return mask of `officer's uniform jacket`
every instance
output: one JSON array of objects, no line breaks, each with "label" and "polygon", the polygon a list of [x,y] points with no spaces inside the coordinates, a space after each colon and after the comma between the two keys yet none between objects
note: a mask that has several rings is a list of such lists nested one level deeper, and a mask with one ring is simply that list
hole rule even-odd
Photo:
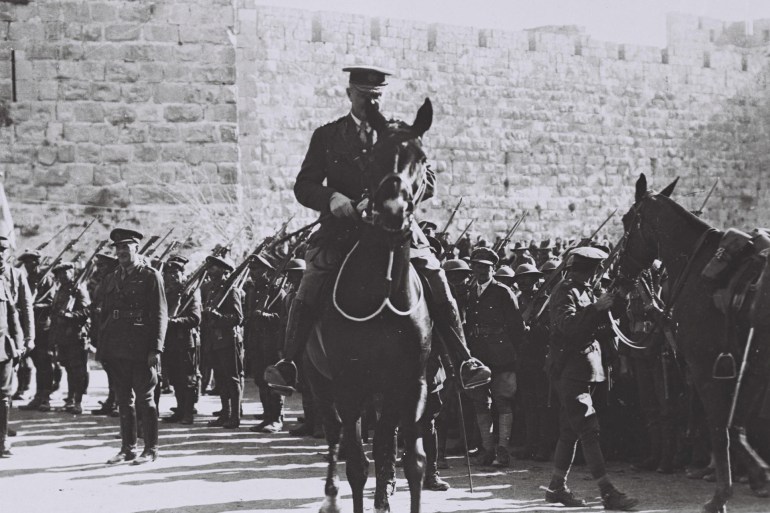
[{"label": "officer's uniform jacket", "polygon": [[513,371],[516,363],[516,347],[522,342],[524,330],[523,322],[516,298],[511,289],[493,278],[479,297],[476,284],[471,286],[466,313],[465,334],[471,354],[495,371]]},{"label": "officer's uniform jacket", "polygon": [[[198,347],[200,343],[199,330],[201,322],[201,296],[200,291],[196,290],[186,308],[178,311],[176,317],[169,317],[168,326],[165,340],[166,350],[186,350]],[[180,302],[183,283],[165,283],[165,291],[169,315],[176,310],[181,307]]]},{"label": "officer's uniform jacket", "polygon": [[[51,320],[50,343],[57,347],[81,345],[85,346],[86,337],[84,331],[84,327],[89,318],[90,308],[90,297],[85,285],[77,287],[73,283],[59,285],[53,299],[51,307]],[[63,317],[66,312],[72,313],[72,317]]]},{"label": "officer's uniform jacket", "polygon": [[[330,211],[329,202],[334,192],[339,192],[355,201],[361,197],[367,185],[363,177],[363,170],[368,157],[367,150],[358,133],[358,127],[350,114],[349,114],[315,130],[294,187],[295,196],[302,205],[325,214]],[[333,217],[323,223],[318,231],[311,236],[310,245],[335,247],[355,239],[356,223],[353,219],[342,219]],[[421,230],[414,223],[412,231],[412,247],[421,249],[429,248],[428,242]],[[432,197],[436,179],[434,171],[426,166],[425,175],[425,191],[422,200]]]},{"label": "officer's uniform jacket", "polygon": [[[206,335],[206,349],[217,350],[231,348],[240,348],[243,342],[242,324],[244,320],[242,300],[242,294],[240,290],[233,287],[223,301],[221,305],[217,310],[222,316],[221,318],[214,318],[205,314],[203,316],[203,329]],[[224,283],[224,279],[219,283],[211,283],[208,295],[212,298],[218,296],[218,288]]]},{"label": "officer's uniform jacket", "polygon": [[594,305],[596,299],[593,291],[588,283],[579,281],[569,275],[554,287],[550,301],[550,312],[551,328],[550,339],[554,362],[557,367],[555,376],[589,382],[600,382],[605,380],[600,346],[596,338],[596,333],[602,320],[601,316],[606,314],[597,310]]},{"label": "officer's uniform jacket", "polygon": [[4,363],[18,356],[24,347],[23,334],[11,292],[8,285],[5,280],[0,280],[0,363]]},{"label": "officer's uniform jacket", "polygon": [[[41,273],[27,274],[27,284],[33,298],[33,312],[36,335],[41,335],[42,332],[47,332],[51,326],[51,307],[56,290],[57,285],[51,273],[47,273],[41,280]],[[38,281],[42,282],[38,287]]]},{"label": "officer's uniform jacket", "polygon": [[159,272],[139,261],[123,280],[119,279],[123,268],[119,265],[116,270],[106,276],[104,282],[102,307],[99,313],[99,330],[98,334],[101,356],[106,359],[125,359],[137,362],[145,361],[152,352],[160,354],[163,350],[168,318],[167,307],[162,278]]},{"label": "officer's uniform jacket", "polygon": [[6,266],[6,270],[3,276],[4,280],[8,286],[8,291],[11,296],[23,335],[24,340],[34,340],[35,336],[35,332],[33,302],[33,297],[23,272],[19,269],[10,266]]}]

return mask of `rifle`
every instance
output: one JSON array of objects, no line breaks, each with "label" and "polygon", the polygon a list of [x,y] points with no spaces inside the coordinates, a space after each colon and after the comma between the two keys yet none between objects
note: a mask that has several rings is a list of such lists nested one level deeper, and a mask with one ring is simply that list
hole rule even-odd
[{"label": "rifle", "polygon": [[449,218],[444,227],[440,232],[437,232],[437,234],[446,234],[453,221],[455,216],[458,211],[458,210],[461,205],[464,198],[462,197],[461,197],[458,202],[457,204],[451,213]]},{"label": "rifle", "polygon": [[175,227],[172,227],[160,241],[155,246],[148,250],[145,256],[149,258],[151,256],[156,252],[159,248],[167,239],[175,229]]},{"label": "rifle", "polygon": [[46,241],[40,244],[35,248],[39,251],[40,251],[44,250],[48,245],[62,233],[67,229],[67,225],[63,227],[55,234],[49,239]]},{"label": "rifle", "polygon": [[270,250],[283,241],[281,234],[285,232],[292,217],[284,223],[275,235],[266,237],[236,268],[224,281],[217,293],[207,305],[207,309],[212,310],[216,310],[220,308],[225,299],[233,289],[237,288],[243,285],[250,261],[252,256],[259,255],[262,251]]},{"label": "rifle", "polygon": [[152,235],[147,241],[143,247],[139,250],[138,254],[143,255],[147,252],[152,245],[160,238],[158,235]]},{"label": "rifle", "polygon": [[278,288],[282,289],[287,277],[284,273],[287,265],[295,256],[298,249],[310,235],[310,231],[306,231],[299,235],[296,241],[291,247],[287,253],[275,267],[268,278],[267,286],[264,289],[264,302],[261,297],[254,303],[262,305],[262,310],[268,310],[278,296],[271,301],[269,296],[270,290],[280,275],[282,277],[281,282]]},{"label": "rifle", "polygon": [[507,232],[505,237],[499,240],[492,248],[495,253],[499,253],[501,249],[505,248],[510,242],[513,235],[527,216],[528,216],[528,211],[524,211],[521,217],[516,221],[511,229]]},{"label": "rifle", "polygon": [[52,270],[55,267],[59,264],[64,254],[79,242],[79,241],[86,232],[93,224],[97,220],[94,217],[81,232],[77,237],[69,241],[56,257],[51,262],[46,268],[38,280],[36,287],[39,288],[42,284],[44,279]]},{"label": "rifle", "polygon": [[704,200],[701,206],[698,210],[693,211],[693,214],[699,217],[703,214],[703,210],[713,193],[715,189],[719,182],[720,178],[718,176],[715,181]]},{"label": "rifle", "polygon": [[447,255],[447,258],[454,258],[453,251],[458,245],[464,236],[468,231],[472,225],[475,221],[475,219],[472,219],[465,228],[460,234],[453,244],[446,247],[445,251],[445,255]]},{"label": "rifle", "polygon": [[[94,268],[94,264],[96,256],[103,248],[107,243],[107,241],[101,241],[85,263],[83,267],[76,276],[73,282],[73,291],[81,287],[82,285],[91,274]],[[70,313],[74,307],[75,298],[74,295],[70,295],[65,311]]]},{"label": "rifle", "polygon": [[[565,268],[568,260],[568,253],[566,253],[561,263],[548,277],[535,294],[527,309],[522,313],[522,317],[526,326],[537,321],[547,306],[550,299],[550,295],[545,299],[537,312],[533,311],[537,304],[546,294],[550,292],[553,288],[562,278],[562,274]],[[583,247],[588,245],[599,232],[616,213],[618,209],[615,209],[588,238],[582,239],[580,243],[574,247]],[[620,244],[615,247],[619,248]]]}]

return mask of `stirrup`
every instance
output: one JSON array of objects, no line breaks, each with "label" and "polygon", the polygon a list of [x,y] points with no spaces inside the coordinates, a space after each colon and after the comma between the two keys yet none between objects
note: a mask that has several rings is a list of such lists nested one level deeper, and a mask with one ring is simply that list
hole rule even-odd
[{"label": "stirrup", "polygon": [[712,371],[712,379],[729,380],[733,379],[737,376],[735,359],[731,353],[723,352],[719,354],[714,363]]},{"label": "stirrup", "polygon": [[[491,381],[491,372],[488,367],[483,364],[482,362],[475,358],[471,358],[461,363],[458,375],[461,387],[466,390],[486,385]],[[470,365],[477,365],[476,370],[478,371],[474,377],[474,379],[467,382],[466,383],[463,377],[463,370]]]}]

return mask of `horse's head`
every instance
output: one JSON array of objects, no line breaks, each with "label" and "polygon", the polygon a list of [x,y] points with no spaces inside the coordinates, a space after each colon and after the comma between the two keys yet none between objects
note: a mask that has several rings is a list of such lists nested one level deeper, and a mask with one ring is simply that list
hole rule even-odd
[{"label": "horse's head", "polygon": [[377,134],[377,141],[371,153],[365,174],[366,184],[371,193],[369,206],[373,225],[392,233],[405,234],[410,230],[415,205],[420,199],[426,186],[425,167],[426,156],[423,151],[420,138],[430,127],[432,123],[433,112],[430,100],[426,99],[411,125],[401,122],[388,122],[373,104],[367,105],[367,119]]},{"label": "horse's head", "polygon": [[655,207],[658,196],[669,197],[677,184],[678,178],[657,194],[648,189],[646,176],[642,173],[636,183],[635,202],[629,211],[622,218],[624,230],[617,269],[622,285],[629,286],[643,270],[651,267],[654,261],[659,255],[659,243],[658,224],[656,220]]}]

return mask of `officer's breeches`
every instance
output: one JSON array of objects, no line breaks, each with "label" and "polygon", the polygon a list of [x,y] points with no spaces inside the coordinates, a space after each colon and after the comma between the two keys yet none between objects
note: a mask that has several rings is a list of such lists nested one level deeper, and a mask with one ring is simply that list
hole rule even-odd
[{"label": "officer's breeches", "polygon": [[148,366],[146,362],[138,362],[122,359],[111,359],[109,363],[115,382],[117,400],[121,410],[133,407],[135,400],[138,407],[155,410],[154,391],[158,383],[158,375],[157,368]]},{"label": "officer's breeches", "polygon": [[606,474],[605,464],[599,443],[599,423],[592,401],[592,395],[595,385],[591,383],[564,378],[559,380],[557,385],[560,402],[560,436],[554,456],[554,465],[557,469],[567,472],[571,466],[577,441],[581,440],[584,456],[594,479]]},{"label": "officer's breeches", "polygon": [[0,401],[4,401],[7,405],[9,402],[9,398],[12,392],[13,368],[13,363],[10,359],[0,363]]}]

